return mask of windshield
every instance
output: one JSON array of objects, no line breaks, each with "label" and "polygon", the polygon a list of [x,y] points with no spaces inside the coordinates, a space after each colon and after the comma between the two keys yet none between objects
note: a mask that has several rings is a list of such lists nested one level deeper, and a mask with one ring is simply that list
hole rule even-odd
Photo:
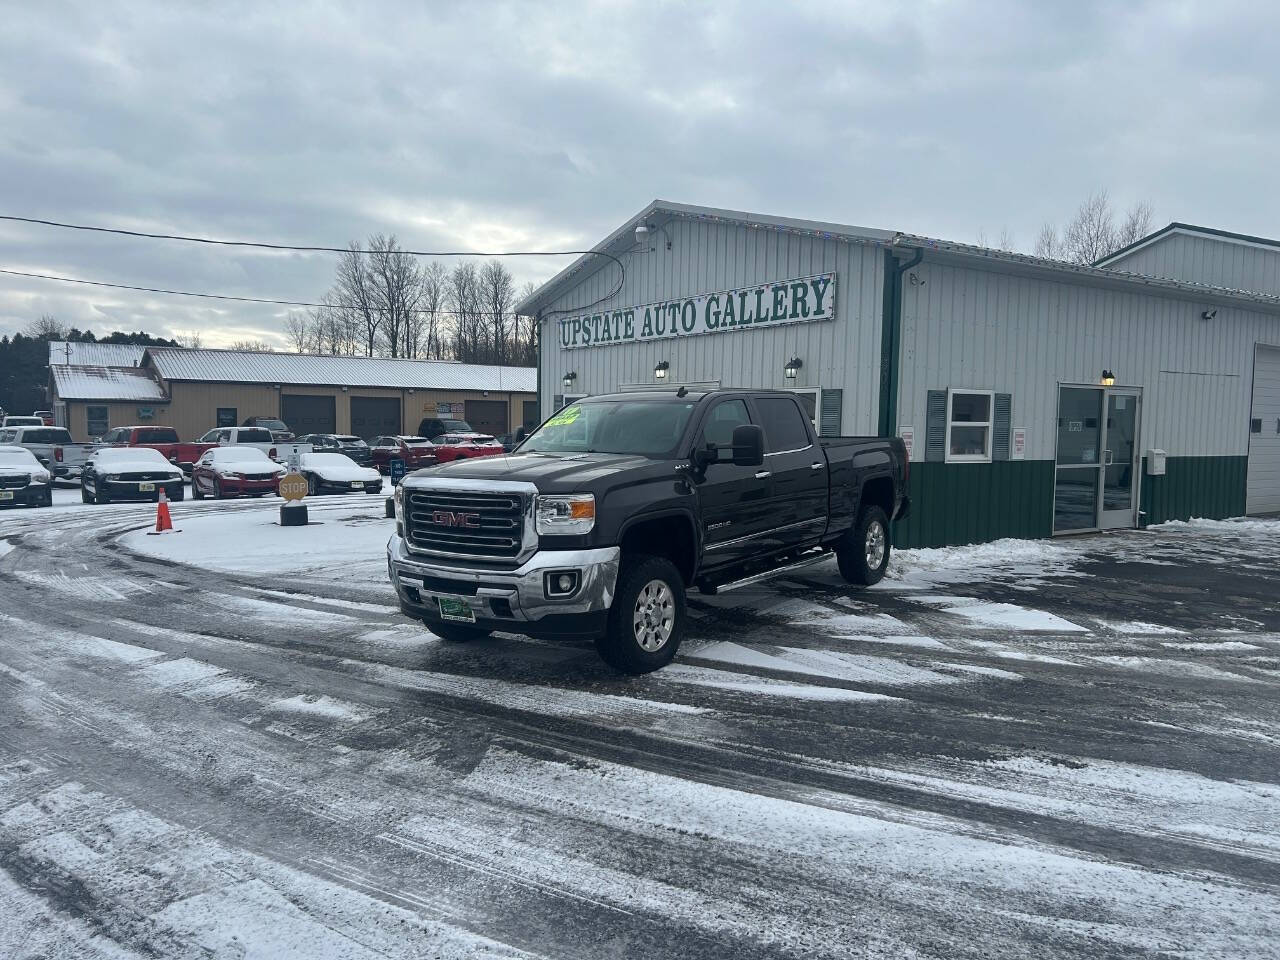
[{"label": "windshield", "polygon": [[288,428],[284,421],[261,418],[256,418],[253,425],[259,427],[278,432],[287,432]]},{"label": "windshield", "polygon": [[571,404],[549,419],[520,446],[520,453],[540,452],[559,453],[579,452],[633,454],[651,457],[671,456],[677,447],[694,408],[695,402],[673,402],[669,400],[610,400]]},{"label": "windshield", "polygon": [[266,429],[252,428],[241,428],[236,435],[236,441],[239,443],[270,443],[272,439],[270,432]]}]

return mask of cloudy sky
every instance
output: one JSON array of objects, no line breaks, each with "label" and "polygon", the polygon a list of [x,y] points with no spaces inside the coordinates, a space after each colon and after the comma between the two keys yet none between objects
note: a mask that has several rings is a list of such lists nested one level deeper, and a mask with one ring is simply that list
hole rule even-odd
[{"label": "cloudy sky", "polygon": [[[1176,219],[1269,236],[1280,236],[1280,57],[1280,3],[1233,2],[819,3],[437,3],[46,3],[6,4],[0,39],[0,213],[225,238],[337,246],[375,231],[397,234],[406,246],[430,249],[560,249],[592,245],[653,197],[971,240],[1009,230],[1017,247],[1029,250],[1043,221],[1064,219],[1091,190],[1107,188],[1118,205],[1148,199],[1160,223]],[[248,253],[0,223],[0,267],[120,283],[313,301],[332,280],[331,256]],[[202,331],[206,345],[280,337],[282,310],[77,287],[0,275],[0,333],[17,331],[43,313],[92,330]],[[509,261],[521,281],[547,278],[559,261]]]}]

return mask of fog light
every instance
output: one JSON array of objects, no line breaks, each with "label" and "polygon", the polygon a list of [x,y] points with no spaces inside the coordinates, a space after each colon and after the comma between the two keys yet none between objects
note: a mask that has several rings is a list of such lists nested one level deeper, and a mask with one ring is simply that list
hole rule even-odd
[{"label": "fog light", "polygon": [[555,571],[546,574],[544,580],[544,591],[547,599],[561,599],[570,597],[576,593],[579,587],[579,573],[575,571]]}]

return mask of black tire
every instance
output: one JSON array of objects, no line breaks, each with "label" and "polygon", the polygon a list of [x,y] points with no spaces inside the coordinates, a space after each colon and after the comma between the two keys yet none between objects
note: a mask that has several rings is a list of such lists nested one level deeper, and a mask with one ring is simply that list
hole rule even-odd
[{"label": "black tire", "polygon": [[426,625],[432,634],[448,642],[465,642],[483,639],[491,634],[491,630],[461,624],[426,621]]},{"label": "black tire", "polygon": [[220,500],[225,498],[225,493],[219,480],[215,477],[214,482],[214,488],[213,497]]},{"label": "black tire", "polygon": [[192,495],[193,499],[199,500],[204,499],[205,495],[202,491],[194,477],[192,477],[191,485]]},{"label": "black tire", "polygon": [[868,586],[879,582],[884,576],[889,564],[891,550],[888,517],[880,506],[868,505],[861,510],[857,521],[836,546],[835,550],[840,573],[847,583]]},{"label": "black tire", "polygon": [[[641,674],[658,670],[673,659],[681,643],[686,621],[685,590],[682,576],[674,564],[666,558],[643,554],[624,558],[607,622],[606,633],[596,641],[597,651],[605,662],[625,674]],[[647,618],[637,624],[637,615],[643,615]],[[642,641],[639,631],[648,638]]]},{"label": "black tire", "polygon": [[306,477],[308,485],[308,496],[317,496],[319,493],[319,482],[314,474],[308,474]]},{"label": "black tire", "polygon": [[81,483],[81,488],[82,502],[86,504],[90,504],[94,502],[93,498],[88,492],[87,488]]}]

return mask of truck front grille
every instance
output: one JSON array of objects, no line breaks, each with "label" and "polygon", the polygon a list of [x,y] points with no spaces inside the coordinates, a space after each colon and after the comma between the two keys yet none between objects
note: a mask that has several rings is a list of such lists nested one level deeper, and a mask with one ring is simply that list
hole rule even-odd
[{"label": "truck front grille", "polygon": [[24,475],[0,475],[0,489],[4,489],[9,490],[25,488],[29,482],[28,476]]},{"label": "truck front grille", "polygon": [[415,490],[407,492],[405,533],[410,547],[443,555],[498,561],[513,561],[522,552],[527,497],[519,493],[475,493],[452,490]]},{"label": "truck front grille", "polygon": [[128,472],[119,474],[120,479],[124,481],[167,481],[171,479],[171,474],[167,473],[153,472]]}]

